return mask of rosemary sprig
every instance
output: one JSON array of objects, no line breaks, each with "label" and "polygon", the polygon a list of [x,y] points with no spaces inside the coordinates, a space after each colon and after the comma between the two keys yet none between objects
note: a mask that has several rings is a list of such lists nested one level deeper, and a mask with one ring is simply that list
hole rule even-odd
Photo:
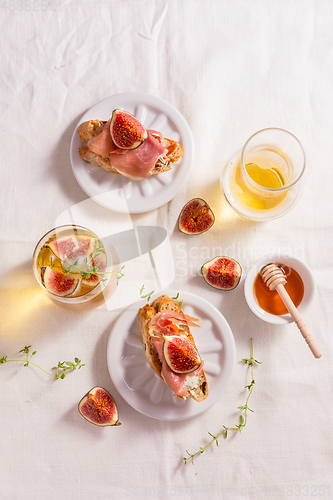
[{"label": "rosemary sprig", "polygon": [[57,366],[52,368],[52,370],[56,370],[55,374],[50,373],[37,364],[31,361],[32,357],[36,354],[36,351],[30,352],[31,345],[25,347],[18,352],[27,354],[26,360],[22,359],[7,359],[8,356],[3,356],[0,360],[0,364],[11,362],[24,362],[24,367],[30,366],[30,364],[38,368],[48,375],[56,379],[64,379],[66,371],[73,371],[82,367],[86,365],[82,364],[80,359],[76,357],[73,362],[67,361],[61,362],[59,361]]},{"label": "rosemary sprig", "polygon": [[254,412],[250,407],[249,409],[248,403],[254,387],[255,382],[254,377],[254,370],[253,368],[256,363],[261,364],[262,363],[254,358],[253,353],[253,339],[251,338],[251,358],[242,358],[243,361],[251,367],[251,383],[248,385],[246,387],[249,391],[244,405],[237,407],[240,411],[245,413],[240,415],[240,419],[239,424],[231,427],[227,427],[223,425],[223,430],[218,434],[216,436],[208,432],[212,439],[204,446],[200,447],[198,451],[192,454],[187,451],[188,457],[183,457],[185,464],[189,461],[193,461],[191,462],[194,463],[194,458],[198,455],[203,453],[208,446],[215,442],[217,446],[219,445],[218,438],[222,436],[226,439],[228,435],[228,431],[239,431],[241,432],[247,423],[249,411]]}]

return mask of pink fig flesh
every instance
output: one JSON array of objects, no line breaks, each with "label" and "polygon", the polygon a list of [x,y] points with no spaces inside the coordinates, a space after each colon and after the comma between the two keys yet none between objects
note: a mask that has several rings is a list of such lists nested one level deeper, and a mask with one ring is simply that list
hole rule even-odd
[{"label": "pink fig flesh", "polygon": [[121,149],[130,150],[135,149],[141,145],[147,137],[147,132],[143,125],[131,114],[121,109],[117,109],[113,111],[110,126],[110,133],[113,141],[116,146]]},{"label": "pink fig flesh", "polygon": [[73,276],[69,273],[65,273],[59,272],[49,267],[44,267],[46,268],[42,268],[42,281],[46,289],[50,292],[58,296],[67,296],[73,294],[77,287],[79,281]]},{"label": "pink fig flesh", "polygon": [[106,268],[106,257],[105,253],[101,253],[92,259],[90,265],[96,272],[92,271],[91,273],[83,274],[82,279],[82,284],[88,286],[94,287],[100,282],[103,276],[104,272]]},{"label": "pink fig flesh", "polygon": [[116,426],[121,425],[118,419],[118,413],[116,405],[111,395],[104,389],[100,387],[93,387],[81,400],[78,408],[80,413],[85,419],[94,424],[100,426]]},{"label": "pink fig flesh", "polygon": [[180,214],[179,219],[179,228],[183,233],[193,235],[202,233],[206,231],[211,228],[214,223],[215,219],[214,214],[208,204],[203,199],[199,198],[194,198],[187,203],[183,208]]},{"label": "pink fig flesh", "polygon": [[204,278],[207,283],[213,287],[222,290],[232,290],[237,287],[241,277],[242,272],[241,267],[238,262],[231,258],[222,256],[223,257],[217,257],[208,262],[202,266],[201,270]]},{"label": "pink fig flesh", "polygon": [[201,365],[201,359],[198,352],[191,343],[184,338],[179,336],[162,336],[164,341],[163,350],[163,354],[167,364],[172,371],[176,373],[183,374],[190,373],[196,370]]}]

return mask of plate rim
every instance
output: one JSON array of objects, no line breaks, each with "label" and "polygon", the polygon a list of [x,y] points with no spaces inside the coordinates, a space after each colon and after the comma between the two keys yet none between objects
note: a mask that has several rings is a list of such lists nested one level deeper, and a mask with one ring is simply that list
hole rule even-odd
[{"label": "plate rim", "polygon": [[[75,178],[82,190],[97,203],[110,210],[122,213],[146,213],[161,207],[166,204],[174,198],[186,182],[190,174],[193,165],[194,153],[194,138],[190,127],[186,119],[177,108],[167,101],[159,97],[152,94],[140,92],[124,92],[111,95],[99,101],[85,111],[77,123],[73,132],[70,145],[70,157],[71,167]],[[77,130],[80,124],[89,119],[97,118],[89,114],[94,112],[94,108],[108,102],[115,100],[126,100],[130,102],[138,104],[142,104],[158,108],[172,120],[176,126],[179,134],[184,136],[184,142],[188,144],[184,148],[184,153],[180,167],[183,173],[175,186],[164,199],[160,193],[156,194],[153,199],[149,199],[146,203],[147,206],[143,209],[138,206],[133,208],[127,207],[127,211],[116,206],[113,202],[106,203],[104,195],[99,200],[99,195],[105,194],[104,191],[95,196],[85,184],[79,174],[79,166],[76,166],[77,144],[78,140],[77,135]],[[169,183],[162,192],[162,195],[170,185]],[[135,183],[141,181],[131,181]]]},{"label": "plate rim", "polygon": [[[223,314],[212,304],[205,299],[191,292],[168,289],[155,293],[152,297],[150,303],[162,294],[166,294],[171,297],[179,294],[189,306],[194,305],[198,307],[202,305],[207,307],[208,311],[211,310],[219,319],[219,323],[215,321],[222,339],[227,347],[228,353],[226,360],[226,365],[219,376],[220,380],[224,376],[225,379],[223,387],[215,396],[210,399],[208,398],[199,404],[191,400],[191,402],[199,405],[193,410],[183,415],[171,416],[164,417],[153,411],[148,411],[157,407],[152,403],[137,407],[136,402],[141,403],[139,395],[131,390],[127,385],[120,372],[122,370],[117,369],[111,354],[114,346],[120,342],[120,337],[113,336],[113,332],[119,329],[119,325],[122,321],[124,315],[132,316],[132,320],[134,320],[139,308],[146,304],[146,300],[139,301],[131,305],[119,315],[111,329],[107,345],[107,364],[110,377],[115,387],[120,395],[133,409],[146,416],[157,420],[170,421],[180,421],[195,417],[205,412],[219,401],[229,384],[231,380],[236,364],[236,346],[234,337],[230,326]],[[121,342],[123,346],[124,339]],[[179,407],[180,411],[184,410]],[[190,300],[194,298],[194,302]],[[208,314],[209,318],[212,315]]]}]

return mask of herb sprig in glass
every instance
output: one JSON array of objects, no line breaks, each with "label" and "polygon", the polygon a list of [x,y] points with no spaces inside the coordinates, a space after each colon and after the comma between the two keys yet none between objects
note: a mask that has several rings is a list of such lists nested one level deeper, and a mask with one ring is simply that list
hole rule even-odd
[{"label": "herb sprig in glass", "polygon": [[54,269],[58,269],[66,274],[70,273],[73,274],[79,274],[82,279],[88,279],[92,276],[100,277],[100,281],[105,284],[107,279],[102,277],[106,274],[111,274],[116,276],[116,284],[119,285],[119,280],[123,278],[130,284],[139,290],[140,298],[150,300],[152,295],[154,294],[154,290],[148,293],[145,292],[145,286],[143,285],[140,287],[131,282],[125,275],[123,270],[126,266],[122,266],[119,272],[105,271],[100,271],[101,265],[100,263],[95,264],[94,261],[101,253],[105,253],[105,250],[101,242],[98,242],[98,246],[94,245],[94,251],[90,257],[86,257],[84,266],[86,267],[83,271],[81,262],[79,265],[79,258],[74,263],[70,264],[66,259],[62,261],[62,266],[58,265],[56,260],[51,257],[50,267]]}]

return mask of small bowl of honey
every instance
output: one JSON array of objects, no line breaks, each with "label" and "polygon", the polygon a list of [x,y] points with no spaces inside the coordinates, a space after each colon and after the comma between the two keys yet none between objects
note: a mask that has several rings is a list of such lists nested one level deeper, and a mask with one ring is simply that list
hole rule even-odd
[{"label": "small bowl of honey", "polygon": [[260,259],[252,266],[247,275],[244,286],[244,291],[246,300],[252,312],[264,321],[275,324],[286,324],[294,321],[276,291],[271,291],[264,282],[260,273],[261,269],[267,264],[272,263],[278,265],[284,274],[287,281],[285,288],[302,316],[307,309],[308,309],[313,300],[315,292],[315,284],[312,272],[305,262],[296,257],[275,253],[266,256]]}]

